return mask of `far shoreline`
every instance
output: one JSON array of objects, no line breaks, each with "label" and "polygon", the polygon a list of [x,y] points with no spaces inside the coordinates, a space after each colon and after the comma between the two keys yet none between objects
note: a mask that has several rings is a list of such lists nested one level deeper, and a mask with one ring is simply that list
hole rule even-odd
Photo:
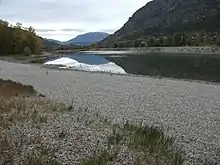
[{"label": "far shoreline", "polygon": [[220,55],[220,47],[214,46],[192,46],[184,46],[180,47],[146,47],[128,48],[105,48],[91,49],[88,51],[123,51],[145,53],[177,53],[194,54],[201,54],[216,55]]},{"label": "far shoreline", "polygon": [[67,54],[79,52],[89,52],[93,53],[97,52],[99,54],[97,55],[108,54],[108,50],[109,51],[116,54],[122,54],[123,52],[126,54],[139,53],[143,54],[144,53],[173,53],[182,54],[180,53],[187,54],[192,54],[211,55],[220,55],[220,47],[218,46],[181,46],[177,47],[134,47],[116,48],[85,48],[74,50],[76,49],[70,50],[72,49],[66,50],[55,50],[52,52],[48,52],[55,55],[58,54],[62,55],[63,54]]},{"label": "far shoreline", "polygon": [[43,51],[42,54],[36,55],[38,54],[31,54],[30,56],[26,56],[21,54],[0,54],[0,60],[11,61],[16,62],[33,63],[30,61],[34,60],[33,64],[34,63],[43,63],[41,62],[45,60],[43,59],[60,57],[66,54],[70,54],[80,52],[87,52],[96,53],[97,51],[97,55],[109,55],[108,51],[109,52],[113,52],[109,54],[122,54],[124,53],[128,55],[131,54],[136,53],[140,54],[149,53],[173,53],[174,55],[183,54],[194,55],[192,54],[203,55],[220,55],[220,47],[216,46],[183,46],[179,47],[137,47],[117,48],[96,48],[88,49],[68,50],[63,50],[47,51]]}]

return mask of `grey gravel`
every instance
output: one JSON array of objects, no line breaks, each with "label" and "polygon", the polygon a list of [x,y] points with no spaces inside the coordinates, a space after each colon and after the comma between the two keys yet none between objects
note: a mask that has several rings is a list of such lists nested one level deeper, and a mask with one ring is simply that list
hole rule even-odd
[{"label": "grey gravel", "polygon": [[[56,161],[63,165],[71,165],[80,164],[81,161],[91,156],[96,152],[104,150],[107,148],[106,141],[107,137],[111,134],[112,131],[109,122],[104,122],[102,117],[98,114],[91,111],[85,111],[85,109],[75,109],[60,111],[59,106],[56,104],[54,111],[51,111],[51,107],[52,101],[47,103],[50,103],[48,108],[44,109],[45,105],[43,107],[37,106],[38,112],[34,113],[35,116],[42,114],[43,110],[45,110],[46,121],[42,122],[41,121],[33,122],[26,116],[26,121],[18,122],[13,122],[4,130],[0,130],[0,141],[6,138],[8,142],[7,149],[3,147],[4,153],[11,152],[14,154],[10,160],[14,163],[10,163],[7,158],[0,154],[0,165],[8,165],[27,164],[27,159],[28,154],[35,153],[40,154],[39,150],[45,148],[48,153],[43,155],[47,157],[52,156]],[[38,103],[38,101],[36,98],[33,102],[27,101],[25,105],[30,105]],[[45,104],[46,102],[41,102]]]},{"label": "grey gravel", "polygon": [[220,55],[220,48],[215,46],[209,47],[211,46],[205,46],[207,47],[201,46],[185,46],[187,47],[182,46],[180,47],[152,47],[134,48],[119,48],[121,49],[115,48],[104,48],[97,50],[100,51],[119,51],[119,52],[123,51],[140,53],[143,52],[147,53],[148,52],[153,52],[162,53],[160,52],[167,53],[175,53],[192,54],[197,54],[214,55]]},{"label": "grey gravel", "polygon": [[220,85],[216,84],[210,84],[203,82],[194,82],[166,79],[157,79],[146,77],[123,76],[117,75],[110,75],[98,73],[53,70],[26,64],[17,64],[0,61],[0,78],[18,81],[24,84],[33,85],[36,90],[50,98],[80,107],[86,107],[90,110],[99,112],[113,122],[121,122],[125,119],[133,121],[143,121],[144,123],[161,126],[168,130],[176,139],[176,144],[186,151],[188,160],[186,164],[204,164],[205,159],[220,165]]}]

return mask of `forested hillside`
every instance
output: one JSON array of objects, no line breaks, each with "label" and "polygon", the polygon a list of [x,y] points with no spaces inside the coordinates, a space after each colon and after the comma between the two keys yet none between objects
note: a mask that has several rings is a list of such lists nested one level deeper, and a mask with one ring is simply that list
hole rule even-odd
[{"label": "forested hillside", "polygon": [[42,49],[42,47],[43,39],[37,36],[34,29],[32,27],[26,28],[24,26],[23,28],[21,23],[17,23],[16,26],[9,25],[9,23],[5,21],[0,20],[0,55],[15,54],[20,54],[24,53],[24,54],[28,55],[32,53],[41,53]]}]

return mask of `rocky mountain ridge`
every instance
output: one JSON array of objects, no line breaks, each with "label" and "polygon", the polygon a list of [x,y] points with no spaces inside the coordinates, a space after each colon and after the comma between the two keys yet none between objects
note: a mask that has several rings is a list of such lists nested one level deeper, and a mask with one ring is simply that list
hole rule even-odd
[{"label": "rocky mountain ridge", "polygon": [[220,0],[158,0],[154,0],[149,2],[144,6],[134,13],[124,25],[123,27],[114,34],[107,37],[104,41],[108,42],[111,41],[132,40],[142,38],[147,38],[151,36],[164,36],[172,34],[176,32],[183,32],[204,31],[213,32],[220,31]]}]

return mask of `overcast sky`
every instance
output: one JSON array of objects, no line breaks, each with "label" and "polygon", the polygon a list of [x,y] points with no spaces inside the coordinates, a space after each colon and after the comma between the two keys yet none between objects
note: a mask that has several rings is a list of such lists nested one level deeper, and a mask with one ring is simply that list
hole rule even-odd
[{"label": "overcast sky", "polygon": [[113,33],[121,27],[135,11],[146,4],[150,0],[83,0],[0,0],[0,19],[6,20],[13,24],[16,24],[16,22],[21,22],[25,26],[33,26],[36,30],[37,34],[41,35],[42,37],[56,39],[63,41],[68,40],[74,37],[79,34],[87,32],[103,31],[104,32]]}]

